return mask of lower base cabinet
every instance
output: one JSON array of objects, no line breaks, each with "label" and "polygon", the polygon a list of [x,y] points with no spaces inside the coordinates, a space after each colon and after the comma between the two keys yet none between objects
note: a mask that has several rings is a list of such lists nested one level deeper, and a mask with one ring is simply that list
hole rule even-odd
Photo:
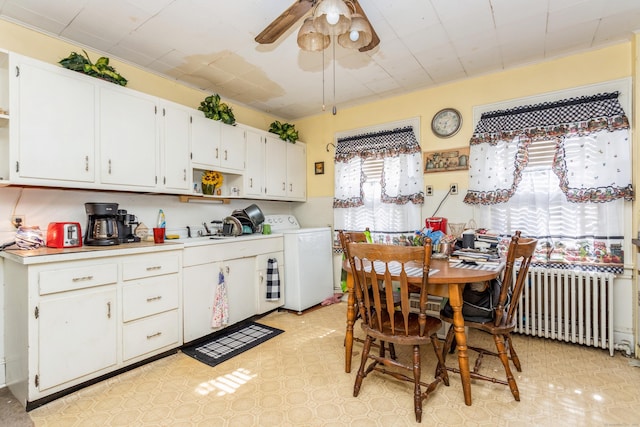
[{"label": "lower base cabinet", "polygon": [[[280,307],[284,304],[284,298],[280,301],[271,301],[265,306],[259,299],[264,299],[263,290],[265,285],[261,284],[259,270],[266,267],[265,255],[272,254],[282,254],[283,240],[280,235],[267,238],[260,238],[249,241],[225,243],[224,245],[213,245],[193,246],[184,248],[183,265],[183,335],[185,343],[193,341],[258,314]],[[224,275],[227,293],[229,319],[227,325],[220,327],[212,327],[214,302],[219,284],[220,272]],[[283,267],[280,267],[280,278],[284,277]],[[280,295],[284,295],[283,287]]]},{"label": "lower base cabinet", "polygon": [[182,344],[181,273],[182,248],[172,249],[168,245],[152,252],[123,255],[121,250],[103,251],[93,258],[78,260],[68,254],[44,257],[48,261],[39,263],[35,256],[22,263],[4,259],[5,320],[5,338],[6,384],[17,399],[29,410],[47,402],[47,397],[63,392],[75,386],[178,347]]}]

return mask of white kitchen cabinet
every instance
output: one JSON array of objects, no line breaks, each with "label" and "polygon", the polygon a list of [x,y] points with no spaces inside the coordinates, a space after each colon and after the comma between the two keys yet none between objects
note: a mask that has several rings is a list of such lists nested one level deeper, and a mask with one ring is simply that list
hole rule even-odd
[{"label": "white kitchen cabinet", "polygon": [[12,53],[10,57],[10,111],[12,119],[10,131],[10,178],[13,183],[38,185],[83,186],[83,183],[93,183],[95,178],[95,131],[96,127],[95,106],[96,89],[90,78],[58,67]]},{"label": "white kitchen cabinet", "polygon": [[241,172],[245,170],[245,160],[246,156],[245,149],[245,132],[243,128],[225,124],[221,124],[221,144],[220,155],[221,153],[220,164],[221,170],[225,171],[236,171]]},{"label": "white kitchen cabinet", "polygon": [[220,160],[221,122],[206,118],[200,111],[194,111],[191,115],[190,119],[191,123],[191,161],[194,168],[205,169],[214,169],[220,167]]},{"label": "white kitchen cabinet", "polygon": [[116,305],[117,293],[115,284],[110,286],[100,286],[86,290],[56,294],[42,299],[38,305],[38,350],[39,372],[36,380],[38,389],[42,391],[78,378],[113,367],[117,364],[117,330]]},{"label": "white kitchen cabinet", "polygon": [[302,201],[306,201],[306,144],[299,142],[293,144],[275,137],[270,136],[266,136],[265,162],[266,166],[265,170],[266,194],[268,198],[273,198],[277,200]]},{"label": "white kitchen cabinet", "polygon": [[160,104],[159,114],[161,113],[160,121],[161,133],[161,180],[159,187],[169,191],[183,194],[189,192],[191,185],[190,150],[190,121],[191,109],[172,103],[164,102]]},{"label": "white kitchen cabinet", "polygon": [[[219,242],[185,247],[183,258],[183,328],[184,343],[194,341],[220,329],[211,327],[215,294],[221,271],[225,276],[229,309],[229,326],[261,312],[257,301],[260,284],[256,267],[257,258],[266,254],[283,253],[283,236],[270,235],[266,236],[258,235],[241,239],[231,242]],[[280,267],[281,275],[285,267]]]},{"label": "white kitchen cabinet", "polygon": [[281,198],[285,198],[287,194],[287,150],[286,143],[277,137],[265,136],[266,146],[265,153],[266,175],[265,179],[266,189],[266,195],[270,197]]},{"label": "white kitchen cabinet", "polygon": [[[257,288],[257,314],[262,314],[275,309],[284,305],[284,292],[285,288],[284,273],[284,267],[285,269],[283,252],[279,251],[257,256],[255,265],[257,277],[256,276]],[[275,259],[277,263],[279,274],[280,298],[276,300],[267,300],[268,266],[268,259]]]},{"label": "white kitchen cabinet", "polygon": [[217,329],[211,326],[212,322],[213,306],[218,278],[221,266],[220,262],[211,262],[192,266],[186,266],[183,270],[183,302],[184,306],[183,315],[183,330],[184,342],[190,342],[213,332]]},{"label": "white kitchen cabinet", "polygon": [[299,142],[295,144],[286,143],[287,149],[287,194],[286,196],[288,200],[305,201],[306,199],[306,145]]},{"label": "white kitchen cabinet", "polygon": [[175,349],[182,344],[181,279],[181,245],[154,245],[128,249],[122,246],[102,251],[74,252],[69,253],[42,248],[23,258],[16,255],[2,253],[4,260],[5,338],[6,383],[16,398],[29,409],[37,406],[70,389],[133,364]]},{"label": "white kitchen cabinet", "polygon": [[225,260],[222,267],[225,277],[229,306],[229,324],[231,325],[246,319],[256,314],[256,302],[257,288],[255,280],[255,256],[248,258],[244,258]]},{"label": "white kitchen cabinet", "polygon": [[156,98],[113,85],[114,87],[105,86],[100,88],[99,98],[100,112],[100,129],[99,134],[100,156],[100,183],[116,189],[146,189],[150,191],[154,189],[158,181],[158,135]]},{"label": "white kitchen cabinet", "polygon": [[244,176],[244,186],[243,188],[245,197],[256,197],[260,198],[265,196],[265,149],[266,143],[263,135],[255,131],[250,130],[246,130],[246,170]]},{"label": "white kitchen cabinet", "polygon": [[9,182],[10,172],[10,160],[9,155],[10,151],[9,120],[10,103],[9,90],[9,56],[7,51],[0,50],[0,108],[3,111],[0,111],[0,186]]}]

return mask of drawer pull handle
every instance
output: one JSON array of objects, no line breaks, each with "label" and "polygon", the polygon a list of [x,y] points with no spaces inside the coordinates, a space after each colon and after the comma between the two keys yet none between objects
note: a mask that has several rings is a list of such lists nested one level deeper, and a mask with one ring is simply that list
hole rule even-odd
[{"label": "drawer pull handle", "polygon": [[149,302],[160,300],[161,300],[162,296],[157,296],[155,297],[150,297],[149,299],[148,297],[146,301]]},{"label": "drawer pull handle", "polygon": [[91,280],[95,277],[91,275],[90,276],[76,277],[71,280],[74,282],[76,282],[85,281]]},{"label": "drawer pull handle", "polygon": [[151,267],[147,267],[147,271],[159,270],[163,267],[159,266],[155,266]]},{"label": "drawer pull handle", "polygon": [[156,333],[151,335],[147,335],[147,339],[152,339],[152,338],[161,336],[162,333],[160,332],[156,332]]}]

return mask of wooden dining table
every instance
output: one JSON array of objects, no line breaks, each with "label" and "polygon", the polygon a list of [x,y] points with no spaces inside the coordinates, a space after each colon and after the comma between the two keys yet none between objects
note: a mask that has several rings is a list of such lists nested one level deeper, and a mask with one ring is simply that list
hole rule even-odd
[{"label": "wooden dining table", "polygon": [[[449,262],[445,259],[432,259],[431,261],[428,285],[428,294],[436,295],[449,298],[449,302],[453,310],[453,324],[457,346],[459,367],[465,402],[468,406],[472,404],[469,361],[462,309],[462,292],[468,283],[489,281],[499,276],[504,267],[504,263],[487,264],[480,263],[476,265]],[[355,295],[351,270],[348,260],[344,260],[343,267],[347,273],[348,300],[347,305],[347,321],[345,343],[345,372],[350,373],[353,348],[353,328],[355,320]],[[422,278],[422,269],[417,267],[414,271],[419,271],[420,275],[408,275],[409,283],[421,284]]]}]

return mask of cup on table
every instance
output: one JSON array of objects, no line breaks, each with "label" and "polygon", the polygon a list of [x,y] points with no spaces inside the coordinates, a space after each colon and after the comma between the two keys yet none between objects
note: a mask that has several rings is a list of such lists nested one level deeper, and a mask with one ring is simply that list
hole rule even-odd
[{"label": "cup on table", "polygon": [[271,225],[269,224],[262,224],[262,234],[265,235],[270,235],[271,233]]},{"label": "cup on table", "polygon": [[154,242],[155,243],[164,243],[165,235],[165,228],[153,228]]}]

